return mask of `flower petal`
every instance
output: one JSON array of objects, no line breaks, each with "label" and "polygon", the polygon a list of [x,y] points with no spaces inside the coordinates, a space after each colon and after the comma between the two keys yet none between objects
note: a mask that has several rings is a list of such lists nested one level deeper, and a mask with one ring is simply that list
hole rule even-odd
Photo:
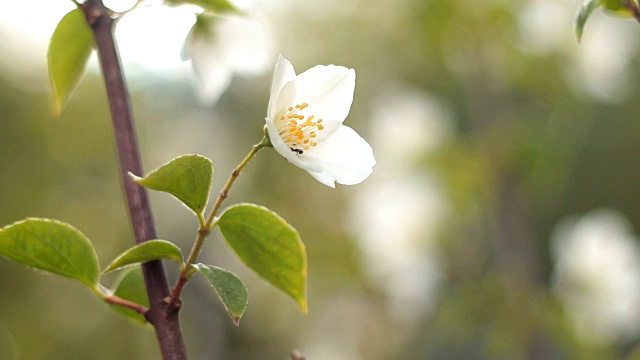
[{"label": "flower petal", "polygon": [[214,61],[222,51],[219,47],[208,42],[205,36],[194,36],[190,38],[189,47],[185,47],[185,55],[191,58],[192,64],[199,81],[198,81],[200,90],[199,94],[202,102],[207,105],[211,106],[215,105],[218,100],[228,87],[231,81],[233,73],[225,61]]},{"label": "flower petal", "polygon": [[201,14],[188,35],[183,48],[182,59],[191,59],[192,63],[200,84],[200,98],[207,105],[214,105],[230,84],[234,72],[246,76],[255,76],[266,71],[273,61],[274,55],[274,42],[268,28],[258,21],[249,20],[238,16],[221,17]]},{"label": "flower petal", "polygon": [[207,71],[207,81],[201,81],[199,86],[200,90],[199,97],[203,104],[210,106],[214,106],[230,85],[232,78],[232,73],[223,67],[215,67]]},{"label": "flower petal", "polygon": [[275,68],[274,73],[274,77],[272,82],[271,91],[271,96],[269,102],[267,115],[268,113],[268,119],[274,120],[275,116],[276,104],[281,90],[287,82],[289,82],[296,77],[295,71],[292,64],[286,59],[280,55],[279,56]]},{"label": "flower petal", "polygon": [[324,173],[308,171],[311,176],[313,177],[318,181],[332,188],[335,188],[335,177],[331,175]]},{"label": "flower petal", "polygon": [[328,65],[318,65],[297,76],[294,81],[287,83],[280,92],[277,105],[277,110],[282,111],[288,107],[303,103],[308,103],[308,107],[304,110],[306,115],[314,115],[315,120],[322,119],[325,130],[320,135],[327,136],[337,129],[348,115],[352,104],[355,85],[355,71],[342,66]]},{"label": "flower petal", "polygon": [[273,36],[266,24],[257,18],[248,19],[240,16],[229,16],[220,19],[218,24],[214,32],[222,50],[226,61],[236,74],[248,76],[257,76],[262,74],[269,70],[273,63],[275,56],[275,46]]},{"label": "flower petal", "polygon": [[[358,184],[366,179],[372,172],[376,161],[370,146],[356,131],[349,127],[345,126],[340,126],[332,135],[312,149],[304,153],[301,157],[305,165],[301,167],[306,170],[315,178],[322,183],[334,188],[334,181],[341,184],[350,185]],[[318,168],[322,169],[320,171],[314,170]]]},{"label": "flower petal", "polygon": [[186,38],[183,50],[183,59],[191,59],[192,66],[197,76],[199,91],[199,97],[202,103],[209,106],[214,106],[230,84],[233,74],[232,70],[224,56],[225,51],[220,46],[220,41],[214,41],[213,29],[196,23]]}]

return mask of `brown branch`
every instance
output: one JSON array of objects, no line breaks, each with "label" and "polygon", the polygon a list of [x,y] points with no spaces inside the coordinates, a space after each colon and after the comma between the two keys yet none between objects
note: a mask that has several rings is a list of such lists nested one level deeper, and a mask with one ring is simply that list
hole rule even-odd
[{"label": "brown branch", "polygon": [[[113,35],[114,22],[101,0],[88,0],[81,6],[94,33],[99,57],[104,77],[112,118],[119,158],[120,172],[136,243],[140,243],[156,237],[155,227],[145,189],[137,184],[128,176],[129,172],[138,175],[143,174],[130,100]],[[154,326],[162,355],[164,359],[179,360],[188,359],[180,328],[178,310],[168,311],[172,303],[165,300],[170,295],[167,279],[161,262],[158,260],[144,263],[142,267],[151,308],[145,315]]]}]

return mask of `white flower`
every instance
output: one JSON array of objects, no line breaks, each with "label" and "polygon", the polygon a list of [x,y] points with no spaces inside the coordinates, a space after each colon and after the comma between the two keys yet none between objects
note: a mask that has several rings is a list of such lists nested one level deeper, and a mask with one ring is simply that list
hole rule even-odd
[{"label": "white flower", "polygon": [[566,220],[560,223],[554,233],[552,253],[556,259],[556,265],[554,271],[554,287],[565,304],[567,313],[574,324],[578,335],[590,343],[606,344],[621,340],[637,339],[640,333],[640,249],[637,244],[637,239],[624,215],[614,210],[606,209],[598,209],[576,220]]},{"label": "white flower", "polygon": [[186,39],[183,54],[185,59],[190,59],[199,81],[200,87],[200,98],[205,105],[213,106],[228,87],[234,74],[245,76],[258,76],[267,72],[272,65],[275,57],[275,42],[272,34],[266,25],[257,18],[251,20],[238,16],[216,16],[200,14],[197,21]]},{"label": "white flower", "polygon": [[296,76],[294,69],[289,61],[280,56],[276,65],[266,121],[269,137],[274,148],[291,163],[307,171],[316,179],[327,186],[335,187],[335,182],[348,185],[360,183],[370,175],[376,162],[370,145],[352,129],[342,124],[349,112],[352,103],[355,86],[355,71],[341,66],[327,65],[318,65]]}]

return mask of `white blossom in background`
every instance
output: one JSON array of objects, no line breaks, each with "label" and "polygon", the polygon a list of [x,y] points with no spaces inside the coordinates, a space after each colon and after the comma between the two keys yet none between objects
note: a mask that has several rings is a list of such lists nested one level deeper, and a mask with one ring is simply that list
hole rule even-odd
[{"label": "white blossom in background", "polygon": [[573,63],[569,64],[568,72],[571,77],[572,83],[582,85],[583,89],[592,96],[600,100],[615,103],[622,102],[632,94],[633,81],[629,74],[632,65],[631,60],[637,49],[638,36],[636,32],[637,22],[633,21],[624,21],[601,12],[595,12],[594,16],[590,17],[584,31],[581,43],[577,45]]},{"label": "white blossom in background", "polygon": [[[0,35],[0,54],[0,72],[20,77],[18,81],[14,81],[12,85],[33,91],[44,92],[51,89],[48,79],[47,66],[47,53],[51,36],[61,18],[76,7],[71,1],[40,1],[36,3],[19,1],[0,1]],[[10,75],[7,80],[13,80]]]},{"label": "white blossom in background", "polygon": [[557,227],[554,233],[552,245],[552,253],[556,262],[554,272],[554,287],[561,299],[578,335],[588,342],[604,344],[637,338],[640,333],[640,251],[637,240],[633,234],[627,220],[618,211],[600,209],[576,219],[564,220]]},{"label": "white blossom in background", "polygon": [[377,97],[371,110],[372,142],[375,146],[380,161],[387,169],[379,174],[397,176],[397,173],[412,169],[420,159],[430,152],[436,149],[454,134],[452,115],[448,106],[440,99],[418,90],[412,89],[397,85],[387,84],[383,95]]},{"label": "white blossom in background", "polygon": [[234,75],[249,77],[255,77],[265,74],[272,68],[276,54],[275,39],[265,20],[258,17],[244,17],[233,15],[225,16],[201,15],[185,40],[183,55],[185,59],[190,59],[198,79],[200,100],[206,105],[213,106],[229,86]]},{"label": "white blossom in background", "polygon": [[580,6],[579,2],[563,0],[529,0],[518,13],[519,37],[518,46],[529,52],[539,55],[546,55],[559,50],[565,47],[575,48],[577,45],[575,33],[568,29],[573,29],[573,25],[576,9]]},{"label": "white blossom in background", "polygon": [[576,13],[583,1],[578,0],[529,0],[518,13],[519,39],[517,46],[528,52],[543,56],[557,55],[564,62],[563,75],[565,82],[579,92],[584,92],[598,100],[611,103],[620,103],[632,95],[633,79],[627,75],[633,65],[632,61],[638,47],[637,21],[613,16],[600,8],[590,16],[583,33],[582,41],[578,44],[573,27]]},{"label": "white blossom in background", "polygon": [[452,135],[452,116],[446,105],[438,99],[418,90],[387,84],[383,93],[375,100],[371,109],[372,144],[376,151],[378,160],[377,171],[365,185],[359,188],[351,205],[349,222],[362,252],[365,272],[370,278],[386,295],[389,315],[401,330],[398,334],[410,335],[414,325],[418,325],[424,314],[430,311],[437,297],[441,273],[435,241],[441,223],[448,214],[448,203],[443,190],[435,176],[425,169],[420,161]]},{"label": "white blossom in background", "polygon": [[373,181],[358,192],[351,206],[351,223],[361,249],[366,273],[370,278],[387,296],[387,306],[392,319],[407,331],[429,310],[434,302],[441,275],[434,242],[435,230],[445,210],[444,200],[436,183],[427,177],[408,172],[393,180]]},{"label": "white blossom in background", "polygon": [[280,56],[276,65],[266,120],[266,126],[274,149],[293,164],[305,170],[317,180],[330,187],[335,187],[335,182],[347,185],[357,184],[365,180],[372,172],[376,161],[371,148],[367,142],[350,127],[342,125],[351,108],[355,86],[355,71],[341,66],[329,65],[318,65],[298,75],[289,61]]},{"label": "white blossom in background", "polygon": [[172,7],[162,5],[156,1],[151,2],[147,0],[139,7],[119,18],[115,31],[120,56],[127,72],[137,76],[136,81],[131,82],[131,86],[138,86],[140,81],[151,81],[158,76],[166,78],[179,79],[190,73],[188,67],[180,57],[184,41],[193,23],[194,12],[199,10],[199,7],[187,5]]}]

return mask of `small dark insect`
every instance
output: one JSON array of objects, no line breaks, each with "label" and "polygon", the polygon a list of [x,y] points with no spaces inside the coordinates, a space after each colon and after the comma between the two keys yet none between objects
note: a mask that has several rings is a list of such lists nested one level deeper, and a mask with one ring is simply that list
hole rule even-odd
[{"label": "small dark insect", "polygon": [[291,147],[293,148],[290,148],[292,152],[294,152],[298,154],[299,155],[303,154],[305,152],[301,149],[295,148]]}]

